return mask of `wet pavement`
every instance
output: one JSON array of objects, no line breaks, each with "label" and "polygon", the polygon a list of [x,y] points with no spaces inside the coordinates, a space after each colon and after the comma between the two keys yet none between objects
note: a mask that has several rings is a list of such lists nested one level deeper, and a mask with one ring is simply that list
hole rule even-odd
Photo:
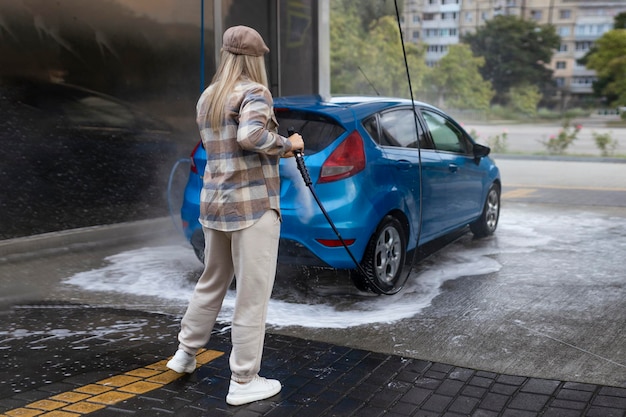
[{"label": "wet pavement", "polygon": [[[30,293],[16,291],[14,308],[5,307],[0,319],[0,417],[9,416],[211,416],[622,416],[626,416],[625,312],[623,265],[626,195],[622,165],[604,165],[598,178],[588,174],[597,166],[574,163],[549,164],[502,160],[503,178],[510,180],[503,193],[503,221],[496,238],[478,244],[463,237],[451,244],[450,253],[464,253],[464,266],[476,258],[494,259],[501,269],[483,259],[481,275],[433,282],[443,289],[415,318],[323,331],[314,328],[272,327],[268,336],[261,375],[281,379],[284,391],[270,399],[240,407],[227,406],[229,327],[218,329],[198,359],[200,366],[194,374],[185,377],[166,370],[164,363],[175,349],[182,302],[175,300],[168,306],[150,304],[151,297],[143,297],[145,305],[132,304],[124,294],[93,292],[90,299],[64,294],[57,278],[96,269],[103,280],[116,271],[106,268],[99,246],[114,254],[136,247],[150,232],[139,223],[66,232],[0,243],[0,270],[16,289],[22,284]],[[439,271],[446,270],[447,248],[432,261]],[[517,181],[518,171],[530,170],[533,175]],[[402,302],[383,311],[397,314]],[[539,280],[531,272],[544,264]],[[421,350],[411,351],[410,343],[417,343]],[[520,239],[533,241],[527,248]],[[323,293],[306,296],[333,297]],[[37,288],[27,285],[36,279]]]},{"label": "wet pavement", "polygon": [[178,327],[178,318],[168,315],[66,304],[62,305],[23,305],[4,315],[0,344],[3,362],[0,372],[0,415],[64,417],[88,415],[95,417],[134,415],[139,416],[402,416],[624,416],[626,412],[626,388],[614,387],[504,374],[345,347],[281,335],[267,334],[262,374],[282,380],[283,389],[276,397],[239,407],[228,406],[225,402],[229,378],[228,362],[229,332],[225,329],[214,332],[207,348],[198,355],[199,368],[191,375],[177,374],[165,368],[166,359],[177,348],[173,335]]}]

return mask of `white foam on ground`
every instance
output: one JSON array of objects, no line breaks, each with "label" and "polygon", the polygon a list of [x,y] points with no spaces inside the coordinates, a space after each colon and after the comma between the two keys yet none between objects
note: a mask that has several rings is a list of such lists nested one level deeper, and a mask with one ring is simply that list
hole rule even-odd
[{"label": "white foam on ground", "polygon": [[[498,272],[501,268],[496,255],[500,253],[528,253],[548,246],[552,247],[580,238],[588,232],[588,226],[583,220],[585,215],[557,216],[527,216],[524,211],[511,210],[501,217],[499,226],[495,236],[481,240],[464,239],[449,245],[433,255],[419,266],[419,270],[413,273],[402,291],[395,296],[365,297],[354,297],[338,302],[338,297],[311,296],[306,303],[290,302],[273,298],[270,302],[267,323],[273,326],[300,326],[314,328],[343,328],[385,322],[392,322],[415,316],[437,296],[443,283],[460,277],[477,276]],[[65,284],[76,286],[88,291],[116,292],[133,295],[158,297],[186,305],[193,290],[194,282],[186,277],[198,277],[202,268],[189,246],[174,246],[150,247],[119,253],[106,259],[107,264],[101,268],[76,274],[65,280]],[[228,291],[218,322],[230,321],[235,297],[234,291]],[[552,231],[565,228],[563,223],[573,233],[565,239],[555,235]],[[606,227],[610,220],[604,220]]]}]

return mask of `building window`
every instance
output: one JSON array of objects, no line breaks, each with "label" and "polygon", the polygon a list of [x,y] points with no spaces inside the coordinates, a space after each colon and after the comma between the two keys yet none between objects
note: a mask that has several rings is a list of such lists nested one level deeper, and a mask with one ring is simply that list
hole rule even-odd
[{"label": "building window", "polygon": [[412,39],[414,40],[418,40],[419,38],[419,30],[413,30],[412,33]]},{"label": "building window", "polygon": [[581,51],[584,52],[588,51],[592,46],[593,44],[593,42],[589,41],[579,41],[575,43],[575,50],[581,52]]},{"label": "building window", "polygon": [[558,51],[561,52],[567,52],[568,50],[568,44],[564,43],[562,44],[560,44],[559,49]]},{"label": "building window", "polygon": [[565,69],[566,67],[566,61],[557,61],[556,64],[556,69]]},{"label": "building window", "polygon": [[575,29],[576,35],[585,36],[599,36],[603,34],[607,31],[611,29],[611,25],[599,24],[590,24],[588,25],[577,25]]},{"label": "building window", "polygon": [[562,37],[569,36],[570,34],[570,27],[568,26],[562,26],[558,28],[558,34]]},{"label": "building window", "polygon": [[571,10],[567,9],[565,9],[559,11],[559,15],[560,19],[567,19],[571,18]]},{"label": "building window", "polygon": [[428,45],[427,50],[427,52],[434,53],[447,53],[448,49],[448,45],[436,45],[432,44],[434,45]]},{"label": "building window", "polygon": [[583,77],[573,77],[572,80],[572,85],[575,86],[581,86],[586,87],[591,86],[596,79],[595,77],[587,76]]},{"label": "building window", "polygon": [[556,77],[555,80],[556,86],[559,87],[564,87],[565,85],[565,78],[563,77]]},{"label": "building window", "polygon": [[464,18],[465,21],[468,22],[472,22],[473,20],[473,13],[471,12],[466,12]]},{"label": "building window", "polygon": [[538,21],[541,20],[542,15],[542,11],[540,10],[531,10],[530,14],[531,18]]},{"label": "building window", "polygon": [[431,13],[424,13],[423,16],[423,21],[431,21],[435,19],[435,14]]}]

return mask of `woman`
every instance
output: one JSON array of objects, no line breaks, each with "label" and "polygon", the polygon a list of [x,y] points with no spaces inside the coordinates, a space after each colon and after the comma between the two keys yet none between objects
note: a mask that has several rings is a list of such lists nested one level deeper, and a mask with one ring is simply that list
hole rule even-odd
[{"label": "woman", "polygon": [[271,397],[281,391],[281,382],[259,376],[264,339],[267,309],[275,278],[281,220],[279,202],[280,185],[278,164],[281,157],[293,156],[293,151],[304,149],[303,141],[299,133],[284,138],[277,133],[278,126],[273,111],[273,100],[268,87],[264,56],[269,50],[258,32],[246,26],[234,26],[224,32],[220,64],[211,84],[202,94],[197,105],[197,121],[207,157],[200,203],[200,218],[205,238],[205,268],[196,285],[178,335],[179,349],[167,365],[173,371],[192,373],[196,367],[195,353],[207,344],[225,295],[234,276],[237,280],[236,297],[231,334],[233,347],[230,358],[231,380],[226,400],[228,404],[239,405]]}]

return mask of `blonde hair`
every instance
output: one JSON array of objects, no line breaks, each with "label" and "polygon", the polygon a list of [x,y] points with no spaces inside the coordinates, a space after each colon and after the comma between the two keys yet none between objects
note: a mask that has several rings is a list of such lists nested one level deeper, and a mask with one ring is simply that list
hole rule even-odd
[{"label": "blonde hair", "polygon": [[208,106],[207,117],[213,131],[219,131],[225,116],[225,109],[229,95],[231,94],[234,88],[235,84],[243,79],[248,79],[268,87],[268,83],[264,57],[262,56],[257,57],[253,56],[234,54],[223,50],[221,53],[220,64],[212,80],[213,93]]}]

